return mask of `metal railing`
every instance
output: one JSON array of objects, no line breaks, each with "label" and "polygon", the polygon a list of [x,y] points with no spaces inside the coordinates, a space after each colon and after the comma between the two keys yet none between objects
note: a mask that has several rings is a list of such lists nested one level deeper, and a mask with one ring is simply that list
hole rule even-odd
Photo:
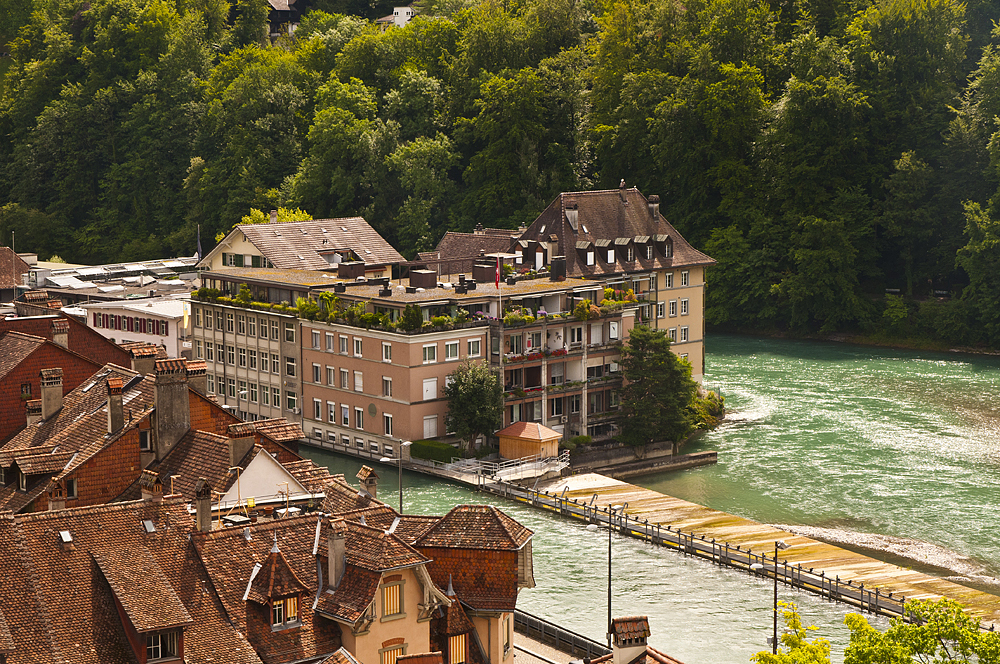
[{"label": "metal railing", "polygon": [[605,645],[559,626],[544,619],[520,610],[514,610],[514,627],[517,632],[543,643],[549,645],[562,652],[570,653],[581,658],[596,658],[611,652]]}]

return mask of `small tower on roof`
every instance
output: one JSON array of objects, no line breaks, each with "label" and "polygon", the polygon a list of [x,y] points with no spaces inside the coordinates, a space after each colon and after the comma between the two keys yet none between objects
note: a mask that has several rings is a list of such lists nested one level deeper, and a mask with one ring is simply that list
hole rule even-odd
[{"label": "small tower on roof", "polygon": [[613,641],[613,664],[629,664],[641,655],[646,653],[647,641],[650,631],[647,616],[631,616],[612,619],[611,630]]},{"label": "small tower on roof", "polygon": [[359,478],[361,490],[369,495],[373,498],[377,498],[377,486],[379,477],[371,467],[364,465],[355,477]]}]

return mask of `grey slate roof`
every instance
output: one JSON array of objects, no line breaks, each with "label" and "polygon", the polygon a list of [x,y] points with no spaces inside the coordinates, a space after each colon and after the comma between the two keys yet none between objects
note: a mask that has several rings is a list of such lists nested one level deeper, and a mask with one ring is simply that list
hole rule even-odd
[{"label": "grey slate roof", "polygon": [[332,266],[320,253],[349,249],[368,265],[386,265],[404,262],[404,258],[393,248],[361,217],[258,224],[240,224],[231,232],[244,234],[276,268],[295,269],[328,270]]}]

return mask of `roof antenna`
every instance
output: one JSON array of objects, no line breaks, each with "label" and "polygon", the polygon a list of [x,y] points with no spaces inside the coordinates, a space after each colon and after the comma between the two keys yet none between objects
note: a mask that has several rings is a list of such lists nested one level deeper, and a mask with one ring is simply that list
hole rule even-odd
[{"label": "roof antenna", "polygon": [[279,549],[277,539],[276,532],[275,530],[273,534],[274,536],[274,543],[270,551],[272,553],[279,553]]}]

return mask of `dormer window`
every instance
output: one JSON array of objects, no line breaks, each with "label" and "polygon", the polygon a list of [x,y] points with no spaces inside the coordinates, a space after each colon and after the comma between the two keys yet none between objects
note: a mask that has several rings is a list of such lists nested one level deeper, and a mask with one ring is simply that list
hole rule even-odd
[{"label": "dormer window", "polygon": [[647,244],[645,248],[645,255],[646,259],[652,259],[653,257],[653,245],[651,244]]},{"label": "dormer window", "polygon": [[27,476],[24,472],[19,469],[18,472],[18,487],[20,491],[25,492],[27,491]]},{"label": "dormer window", "polygon": [[279,630],[300,625],[298,606],[298,596],[293,596],[275,600],[272,600],[271,612],[272,616],[272,630]]},{"label": "dormer window", "polygon": [[146,662],[153,662],[180,658],[179,641],[179,635],[177,631],[169,631],[146,635]]},{"label": "dormer window", "polygon": [[632,245],[628,245],[626,249],[626,261],[631,262],[635,260],[635,250]]}]

